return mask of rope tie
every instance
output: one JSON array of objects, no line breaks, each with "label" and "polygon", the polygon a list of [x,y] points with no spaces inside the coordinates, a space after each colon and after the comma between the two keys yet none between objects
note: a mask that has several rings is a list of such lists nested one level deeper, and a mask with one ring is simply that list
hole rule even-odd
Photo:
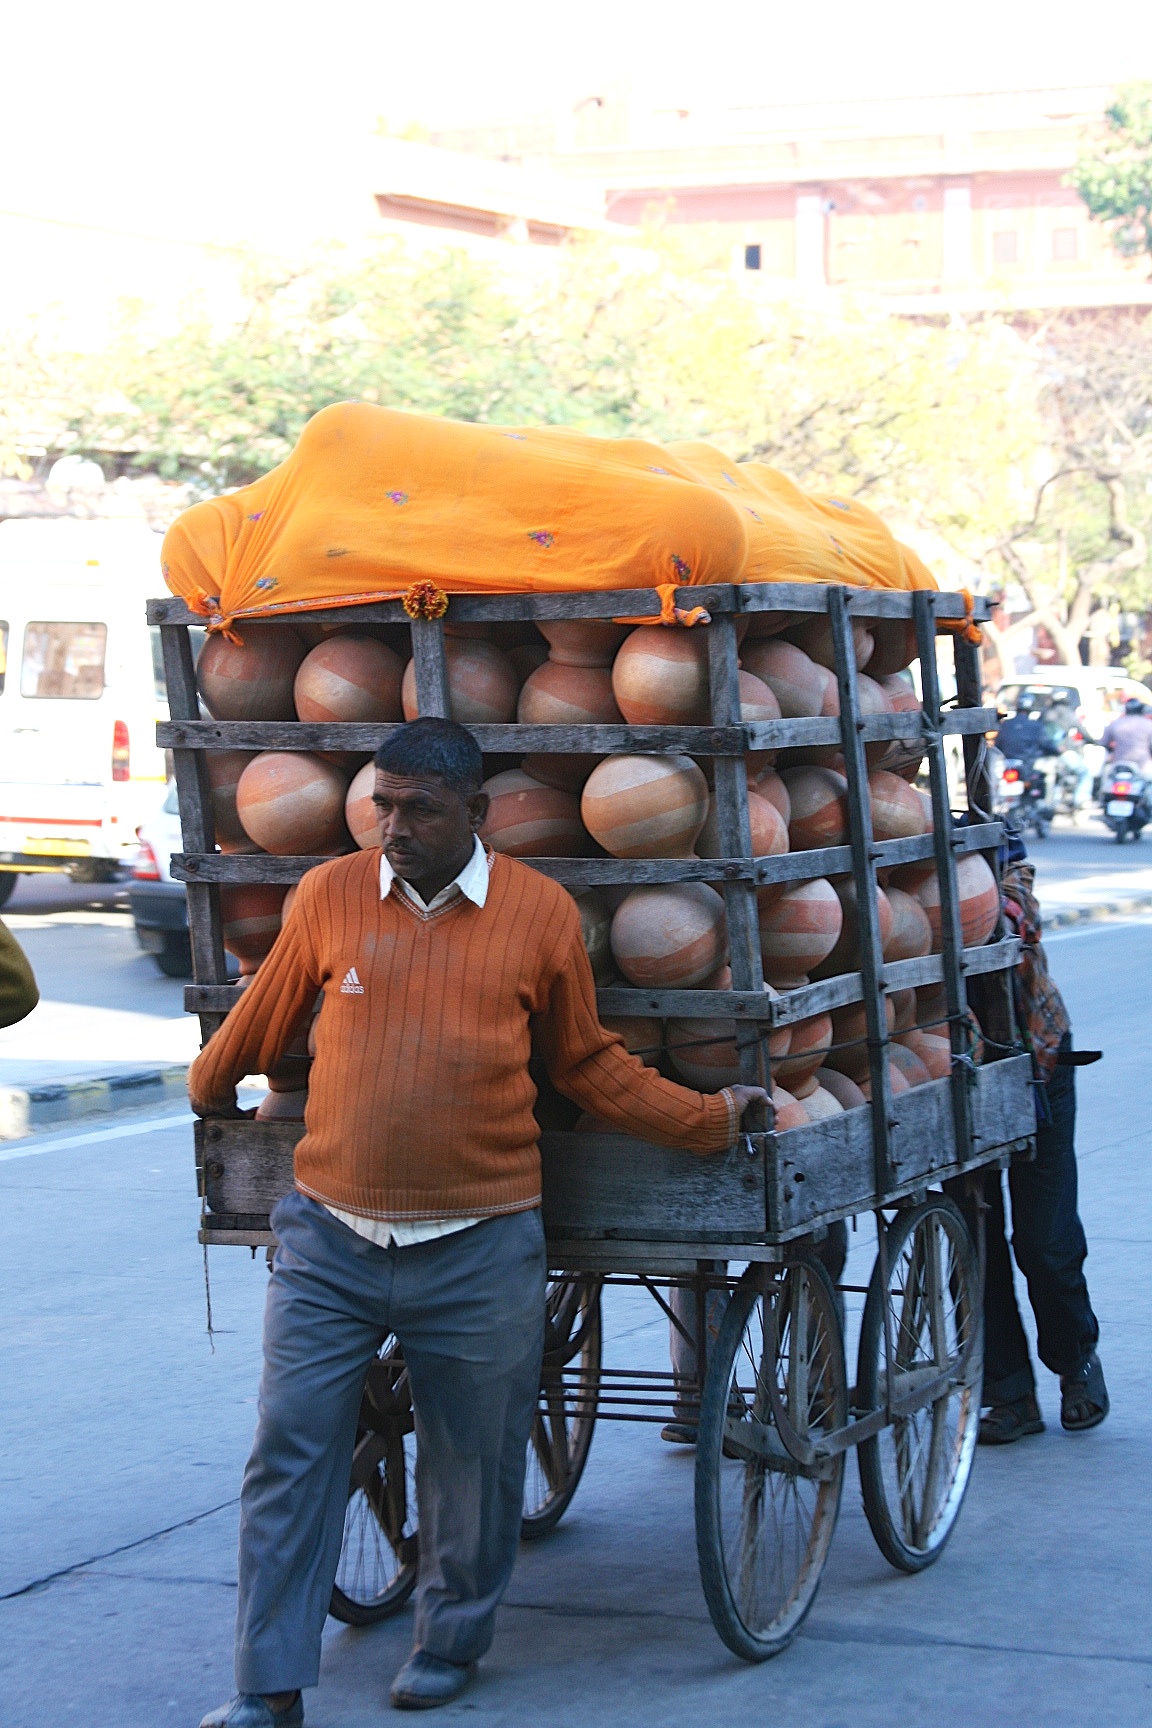
[{"label": "rope tie", "polygon": [[974,612],[974,599],[971,591],[961,588],[959,592],[965,606],[965,616],[961,619],[941,619],[940,623],[944,628],[961,637],[972,646],[981,646],[985,640],[983,631],[975,621]]}]

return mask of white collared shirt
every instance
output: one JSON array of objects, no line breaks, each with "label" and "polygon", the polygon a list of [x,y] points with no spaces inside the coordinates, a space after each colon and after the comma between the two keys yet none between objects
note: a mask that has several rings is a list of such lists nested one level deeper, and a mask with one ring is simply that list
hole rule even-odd
[{"label": "white collared shirt", "polygon": [[[462,871],[426,904],[415,888],[397,875],[383,852],[380,863],[380,895],[382,902],[394,891],[405,894],[424,914],[437,911],[458,893],[481,909],[485,904],[489,887],[490,861],[481,841],[475,836],[473,850]],[[328,1206],[334,1216],[361,1236],[379,1246],[411,1246],[457,1232],[481,1222],[481,1218],[472,1216],[402,1222],[375,1219]]]}]

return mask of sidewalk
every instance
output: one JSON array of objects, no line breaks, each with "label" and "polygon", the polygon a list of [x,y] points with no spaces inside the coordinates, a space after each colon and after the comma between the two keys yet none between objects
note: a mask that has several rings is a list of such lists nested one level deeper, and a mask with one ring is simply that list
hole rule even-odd
[{"label": "sidewalk", "polygon": [[23,881],[4,918],[29,957],[41,991],[41,1003],[25,1021],[0,1032],[0,1140],[17,1138],[40,1127],[183,1096],[185,1070],[200,1046],[197,1020],[183,1012],[183,982],[164,978],[137,944],[129,912],[118,909],[114,888],[72,892],[77,905],[56,910],[20,911]]}]

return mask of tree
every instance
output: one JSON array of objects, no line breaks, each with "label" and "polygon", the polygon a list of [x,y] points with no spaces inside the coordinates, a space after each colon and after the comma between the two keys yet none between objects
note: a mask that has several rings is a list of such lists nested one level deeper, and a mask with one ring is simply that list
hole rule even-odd
[{"label": "tree", "polygon": [[1072,173],[1071,181],[1094,217],[1111,224],[1112,243],[1122,256],[1148,255],[1152,268],[1152,82],[1131,83],[1121,88],[1104,114],[1105,134],[1093,148],[1083,153]]},{"label": "tree", "polygon": [[1041,383],[1039,406],[1046,427],[1028,510],[997,543],[996,554],[1027,595],[1030,613],[1016,622],[1013,634],[1044,626],[1057,642],[1064,663],[1078,664],[1085,636],[1092,656],[1106,662],[1118,611],[1144,612],[1152,600],[1152,573],[1148,557],[1152,510],[1152,314],[1120,312],[1106,318],[1054,320],[1034,333],[1032,344]]}]

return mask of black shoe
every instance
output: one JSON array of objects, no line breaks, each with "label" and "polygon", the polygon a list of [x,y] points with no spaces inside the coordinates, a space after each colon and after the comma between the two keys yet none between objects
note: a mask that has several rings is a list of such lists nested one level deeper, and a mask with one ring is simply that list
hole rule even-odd
[{"label": "black shoe", "polygon": [[986,1445],[1003,1445],[1012,1443],[1024,1437],[1044,1432],[1045,1426],[1034,1393],[1021,1398],[992,1406],[979,1420],[978,1443]]},{"label": "black shoe", "polygon": [[227,1703],[212,1711],[201,1720],[200,1728],[301,1728],[304,1718],[302,1695],[297,1691],[294,1700],[278,1711],[273,1711],[262,1696],[254,1694],[239,1694]]},{"label": "black shoe", "polygon": [[1084,1431],[1099,1425],[1109,1413],[1110,1403],[1098,1354],[1093,1350],[1076,1374],[1061,1377],[1061,1424],[1068,1433]]},{"label": "black shoe", "polygon": [[452,1701],[463,1691],[475,1674],[476,1663],[457,1664],[417,1648],[395,1678],[390,1693],[390,1703],[397,1709],[417,1710],[434,1708]]},{"label": "black shoe", "polygon": [[664,1425],[660,1432],[660,1438],[667,1443],[688,1446],[696,1446],[698,1438],[698,1429],[695,1423],[674,1420]]}]

